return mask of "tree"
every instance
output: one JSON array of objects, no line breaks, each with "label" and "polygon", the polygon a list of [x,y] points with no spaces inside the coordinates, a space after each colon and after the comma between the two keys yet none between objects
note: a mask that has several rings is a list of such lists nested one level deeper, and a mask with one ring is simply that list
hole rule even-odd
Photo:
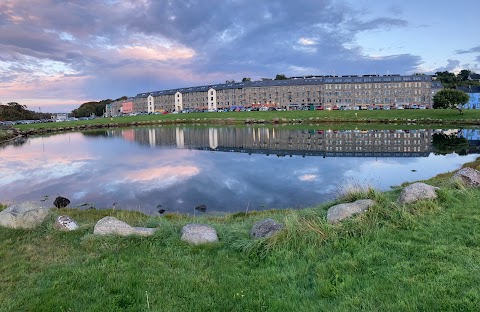
[{"label": "tree", "polygon": [[457,82],[457,78],[454,73],[451,73],[447,71],[442,71],[444,72],[436,72],[437,79],[447,88],[451,88],[455,87]]},{"label": "tree", "polygon": [[469,100],[469,95],[464,92],[459,90],[449,89],[444,89],[435,94],[433,98],[433,108],[443,108],[441,109],[450,108],[456,108],[462,113],[461,105],[466,104]]},{"label": "tree", "polygon": [[275,80],[287,80],[288,78],[283,74],[277,74],[275,78]]},{"label": "tree", "polygon": [[233,80],[226,80],[225,84],[226,83],[227,84],[231,83],[235,83],[235,80],[231,79]]},{"label": "tree", "polygon": [[[102,116],[105,110],[107,104],[109,104],[113,101],[110,99],[105,99],[107,100],[102,100],[98,102],[93,102],[95,101],[83,103],[79,108],[73,110],[72,113],[74,117],[88,117],[94,114],[97,116]],[[122,97],[119,99],[123,99],[127,97]]]},{"label": "tree", "polygon": [[251,80],[251,78],[248,78],[246,77],[242,79],[242,82],[250,82]]}]

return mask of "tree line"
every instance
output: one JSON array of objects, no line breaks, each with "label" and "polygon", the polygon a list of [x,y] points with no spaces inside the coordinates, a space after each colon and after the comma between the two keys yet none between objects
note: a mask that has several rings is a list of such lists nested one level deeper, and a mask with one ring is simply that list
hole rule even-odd
[{"label": "tree line", "polygon": [[104,113],[107,105],[113,102],[117,101],[126,100],[128,96],[124,96],[114,100],[109,99],[98,101],[99,102],[94,101],[83,103],[79,108],[75,109],[72,111],[72,115],[77,118],[82,117],[89,117],[93,115],[96,116],[102,116]]},{"label": "tree line", "polygon": [[471,70],[463,69],[457,74],[446,71],[440,72],[436,72],[437,80],[440,81],[445,88],[453,89],[460,86],[480,86],[480,81],[475,81],[467,79],[471,75],[477,74]]}]

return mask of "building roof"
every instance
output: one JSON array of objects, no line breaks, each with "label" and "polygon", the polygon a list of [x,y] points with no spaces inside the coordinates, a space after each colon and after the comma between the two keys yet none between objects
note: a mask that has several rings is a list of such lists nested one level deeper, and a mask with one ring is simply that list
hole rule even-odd
[{"label": "building roof", "polygon": [[432,81],[432,88],[435,89],[443,89],[443,86],[441,82],[439,81]]},{"label": "building roof", "polygon": [[[318,76],[294,77],[284,80],[270,80],[243,82],[227,83],[193,87],[182,88],[141,93],[137,94],[137,98],[152,96],[168,95],[172,95],[178,92],[184,93],[199,92],[206,92],[211,88],[217,90],[237,89],[261,87],[286,86],[311,85],[330,84],[370,83],[401,82],[418,82],[433,81],[430,75],[410,75],[406,76],[394,75],[386,75],[382,76],[376,75],[365,75],[361,76],[353,75],[347,75],[345,76]],[[440,87],[443,87],[439,81]]]},{"label": "building roof", "polygon": [[480,93],[480,86],[460,86],[455,88],[458,90],[460,90],[467,93]]},{"label": "building roof", "polygon": [[480,74],[470,74],[468,77],[468,79],[473,80],[480,80]]}]

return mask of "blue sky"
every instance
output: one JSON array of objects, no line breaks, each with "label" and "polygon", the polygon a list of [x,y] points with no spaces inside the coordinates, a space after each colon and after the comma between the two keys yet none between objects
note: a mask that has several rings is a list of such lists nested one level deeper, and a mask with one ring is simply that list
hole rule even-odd
[{"label": "blue sky", "polygon": [[232,79],[273,77],[278,73],[293,76],[305,75],[388,74],[432,73],[445,70],[456,71],[466,68],[480,73],[480,36],[478,32],[480,0],[459,0],[451,3],[429,0],[416,1],[318,0],[277,1],[269,0],[129,0],[93,0],[71,1],[49,0],[1,0],[0,5],[0,103],[16,101],[36,111],[67,112],[87,101],[130,96],[142,92],[223,82]]}]

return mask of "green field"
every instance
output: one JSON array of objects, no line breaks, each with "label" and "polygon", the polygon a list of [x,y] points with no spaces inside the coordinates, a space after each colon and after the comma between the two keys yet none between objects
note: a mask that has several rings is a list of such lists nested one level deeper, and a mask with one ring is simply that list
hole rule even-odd
[{"label": "green field", "polygon": [[461,123],[480,124],[480,110],[465,110],[463,115],[456,110],[430,110],[398,110],[354,111],[350,110],[342,111],[289,111],[245,112],[205,113],[171,114],[163,115],[145,115],[129,116],[109,118],[98,118],[93,120],[64,122],[37,124],[19,125],[14,127],[22,130],[46,128],[72,127],[82,125],[92,125],[111,124],[128,125],[132,123],[153,123],[170,122],[179,123],[184,122],[193,123],[243,123],[248,120],[264,120],[269,122],[277,118],[281,121],[282,118],[291,121],[294,119],[312,123],[350,122],[355,123],[380,122],[384,123],[391,122],[406,123],[413,120],[417,122],[456,123]]},{"label": "green field", "polygon": [[[365,214],[334,226],[326,223],[325,217],[328,204],[303,210],[282,210],[242,213],[221,217],[167,215],[154,217],[127,211],[62,209],[53,211],[55,215],[68,214],[80,223],[80,230],[68,233],[54,231],[51,220],[35,230],[11,230],[0,227],[0,311],[360,311],[478,311],[480,304],[480,211],[480,190],[467,188],[447,180],[452,174],[442,174],[428,182],[440,187],[439,198],[404,206],[396,202],[400,187],[386,193],[369,190],[350,191],[337,201],[356,199],[363,193],[379,203]],[[159,227],[154,237],[97,237],[92,235],[94,223],[105,215],[112,215],[133,225]],[[180,241],[180,228],[188,222],[205,222],[217,228],[220,243],[193,247]],[[265,240],[253,240],[248,237],[253,222],[270,216],[283,224],[286,228],[275,237]],[[467,165],[479,169],[478,161]]]}]

